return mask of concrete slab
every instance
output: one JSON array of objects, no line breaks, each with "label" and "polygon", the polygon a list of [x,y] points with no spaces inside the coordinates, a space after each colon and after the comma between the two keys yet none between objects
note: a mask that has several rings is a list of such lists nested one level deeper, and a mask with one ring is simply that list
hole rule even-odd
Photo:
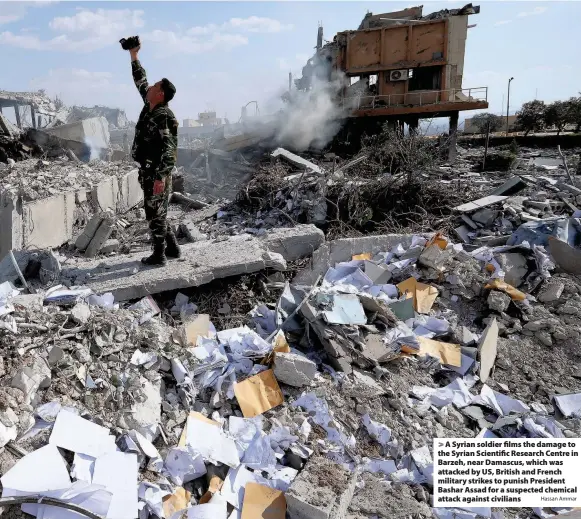
[{"label": "concrete slab", "polygon": [[490,195],[483,198],[478,199],[458,206],[454,208],[455,211],[462,212],[470,212],[475,211],[481,208],[501,202],[507,199],[507,196],[494,195]]},{"label": "concrete slab", "polygon": [[395,234],[370,236],[340,239],[326,243],[313,253],[310,268],[306,268],[297,275],[292,283],[309,285],[314,283],[319,275],[323,276],[329,267],[334,266],[336,263],[351,260],[353,255],[369,252],[373,254],[390,250],[400,243],[406,248],[410,246],[412,241],[413,235]]},{"label": "concrete slab", "polygon": [[314,172],[319,174],[323,174],[321,168],[315,164],[295,154],[288,151],[283,148],[278,148],[271,153],[271,157],[279,157],[283,158],[295,166],[301,169],[306,169]]},{"label": "concrete slab", "polygon": [[75,203],[75,196],[73,192],[69,192],[53,197],[23,204],[22,211],[23,243],[21,248],[48,248],[65,243],[72,238]]},{"label": "concrete slab", "polygon": [[104,149],[109,147],[110,140],[109,127],[107,120],[103,117],[95,117],[47,129],[45,129],[46,133],[65,139],[84,143],[89,146]]},{"label": "concrete slab", "polygon": [[[206,241],[189,244],[182,246],[182,259],[169,261],[166,266],[157,268],[146,267],[139,261],[145,254],[144,252],[110,258],[106,260],[81,260],[74,266],[63,270],[62,276],[76,284],[84,284],[98,293],[112,292],[118,301],[140,298],[150,294],[202,285],[216,279],[257,272],[266,268],[285,268],[284,260],[298,259],[302,250],[310,250],[321,244],[321,232],[312,225],[304,225],[285,230],[290,234],[286,240],[284,236],[285,229],[278,229],[272,236],[260,239],[249,235],[234,236],[225,241]],[[273,261],[273,257],[280,249],[282,256],[277,256],[280,261]],[[301,250],[295,246],[297,242],[301,243]],[[271,246],[279,249],[274,251]]]}]

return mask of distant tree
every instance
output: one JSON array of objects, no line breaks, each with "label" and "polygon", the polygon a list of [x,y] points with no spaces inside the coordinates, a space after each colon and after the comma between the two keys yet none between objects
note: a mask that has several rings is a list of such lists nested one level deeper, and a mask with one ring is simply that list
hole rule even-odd
[{"label": "distant tree", "polygon": [[556,127],[558,136],[568,122],[567,120],[570,110],[569,101],[556,101],[546,106],[544,114],[544,121],[547,127]]},{"label": "distant tree", "polygon": [[480,133],[486,133],[488,124],[490,121],[490,131],[495,132],[501,130],[504,124],[505,120],[501,117],[491,113],[480,113],[472,118],[472,123],[478,131]]},{"label": "distant tree", "polygon": [[525,137],[531,131],[539,131],[543,129],[545,121],[544,118],[546,107],[545,103],[539,100],[535,100],[523,104],[520,110],[516,114],[516,119],[515,126],[520,130],[525,132]]},{"label": "distant tree", "polygon": [[581,128],[581,91],[579,97],[572,97],[567,101],[568,107],[566,119],[567,124],[575,125],[575,132],[579,132]]}]

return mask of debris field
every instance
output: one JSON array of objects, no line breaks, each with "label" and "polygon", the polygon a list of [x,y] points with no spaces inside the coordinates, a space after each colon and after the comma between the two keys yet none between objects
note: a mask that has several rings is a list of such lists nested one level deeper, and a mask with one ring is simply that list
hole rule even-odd
[{"label": "debris field", "polygon": [[385,132],[364,142],[359,154],[346,158],[331,152],[296,153],[264,143],[226,152],[206,143],[188,166],[177,167],[168,218],[182,245],[182,258],[156,270],[138,262],[150,245],[140,200],[131,196],[132,162],[80,161],[64,146],[58,158],[17,156],[0,165],[3,196],[33,205],[73,192],[71,230],[50,247],[10,247],[0,262],[0,469],[3,501],[22,505],[3,509],[6,517],[196,518],[357,519],[388,518],[551,517],[564,509],[433,508],[433,438],[564,438],[581,436],[581,298],[580,225],[581,183],[572,173],[579,150],[566,151],[568,166],[554,150],[493,149],[483,170],[481,147],[459,147],[456,163],[440,159],[438,140]]}]

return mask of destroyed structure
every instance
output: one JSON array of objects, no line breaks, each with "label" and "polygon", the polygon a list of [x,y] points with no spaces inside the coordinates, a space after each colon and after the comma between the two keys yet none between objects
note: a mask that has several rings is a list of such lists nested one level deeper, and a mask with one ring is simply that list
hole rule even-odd
[{"label": "destroyed structure", "polygon": [[468,16],[480,13],[480,7],[469,4],[463,8],[442,11],[422,16],[422,5],[396,12],[374,15],[367,13],[358,30],[339,32],[331,42],[323,45],[323,28],[319,27],[316,53],[303,69],[301,78],[294,81],[298,90],[308,90],[314,81],[340,80],[343,84],[339,94],[339,103],[344,106],[351,118],[371,117],[385,121],[394,128],[406,123],[412,131],[417,130],[421,118],[449,117],[450,125],[450,161],[455,158],[459,111],[489,108],[487,87],[474,86],[462,87],[466,39],[468,31]]},{"label": "destroyed structure", "polygon": [[[89,118],[48,129],[17,129],[0,115],[0,457],[1,509],[8,518],[187,519],[334,519],[566,517],[567,508],[504,509],[478,506],[434,507],[433,438],[576,438],[581,436],[581,219],[580,149],[547,150],[491,145],[489,150],[460,142],[455,162],[448,161],[448,143],[390,129],[364,139],[360,151],[350,157],[323,150],[296,154],[275,144],[270,127],[224,126],[201,146],[180,147],[167,218],[182,244],[182,258],[155,269],[139,262],[150,246],[135,163],[113,159],[106,134],[112,121],[91,110]],[[360,31],[391,30],[372,14],[365,18]],[[469,12],[455,10],[429,18],[438,23]],[[391,18],[422,17],[416,12]]]}]

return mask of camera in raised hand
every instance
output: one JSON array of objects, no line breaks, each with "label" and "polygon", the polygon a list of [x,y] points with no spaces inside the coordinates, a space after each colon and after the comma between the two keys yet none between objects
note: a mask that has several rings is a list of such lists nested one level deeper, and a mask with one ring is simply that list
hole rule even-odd
[{"label": "camera in raised hand", "polygon": [[140,40],[139,36],[133,36],[126,38],[122,38],[120,41],[121,47],[122,45],[123,50],[133,50],[139,47],[140,47]]}]

